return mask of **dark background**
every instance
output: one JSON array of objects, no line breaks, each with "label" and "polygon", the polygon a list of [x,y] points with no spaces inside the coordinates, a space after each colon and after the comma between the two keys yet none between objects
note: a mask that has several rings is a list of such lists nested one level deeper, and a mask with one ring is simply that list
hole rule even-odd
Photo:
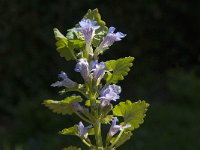
[{"label": "dark background", "polygon": [[56,133],[61,129],[75,124],[79,122],[77,117],[56,115],[42,105],[43,99],[52,98],[59,99],[58,88],[51,88],[49,85],[57,80],[57,74],[62,70],[66,71],[74,81],[77,75],[73,70],[75,63],[67,62],[55,51],[55,41],[52,29],[56,26],[64,35],[67,29],[72,28],[83,16],[89,8],[93,9],[98,8],[104,21],[110,26],[115,26],[117,30],[127,34],[126,38],[112,46],[110,50],[105,53],[104,57],[100,60],[115,59],[126,56],[134,56],[135,59],[133,68],[127,77],[120,84],[124,90],[121,95],[122,100],[129,99],[135,101],[139,99],[144,99],[151,105],[144,123],[140,128],[135,131],[132,139],[119,149],[150,150],[200,150],[200,110],[199,108],[200,100],[200,1],[185,0],[84,0],[0,0],[0,110],[0,150],[59,150],[66,146],[73,145],[80,146],[79,138],[59,135]]}]

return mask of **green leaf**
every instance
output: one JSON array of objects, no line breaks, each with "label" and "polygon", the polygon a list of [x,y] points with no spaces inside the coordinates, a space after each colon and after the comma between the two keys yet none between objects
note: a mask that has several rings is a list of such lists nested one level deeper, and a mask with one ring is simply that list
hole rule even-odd
[{"label": "green leaf", "polygon": [[[115,149],[116,148],[120,146],[130,139],[132,135],[131,131],[126,131],[128,132],[124,132],[121,136],[118,141],[115,145]],[[117,136],[113,137],[110,142],[110,143],[114,143],[115,139],[116,141]]]},{"label": "green leaf", "polygon": [[56,28],[54,28],[53,31],[54,31],[54,35],[56,40],[65,39],[67,38]]},{"label": "green leaf", "polygon": [[81,150],[81,148],[73,147],[75,146],[72,146],[68,147],[61,150]]},{"label": "green leaf", "polygon": [[140,101],[132,103],[130,100],[125,101],[127,102],[121,102],[117,105],[116,105],[112,111],[115,116],[122,116],[124,119],[124,124],[129,124],[132,126],[129,129],[133,130],[139,127],[139,125],[143,123],[144,121],[144,117],[147,115],[145,114],[149,105],[149,104],[144,101]]},{"label": "green leaf", "polygon": [[57,28],[54,28],[54,34],[57,41],[56,44],[57,49],[56,49],[60,54],[60,56],[65,58],[67,60],[75,60],[76,58],[76,57],[73,50],[71,49],[69,49],[68,43],[68,39],[61,33],[60,32]]},{"label": "green leaf", "polygon": [[59,134],[66,135],[78,135],[78,127],[79,126],[75,125],[73,127],[62,129],[64,130],[59,131]]},{"label": "green leaf", "polygon": [[95,35],[92,42],[93,46],[95,47],[99,46],[99,45],[103,39],[103,37],[107,34],[108,30],[107,26],[106,28],[106,24],[102,19],[101,21],[101,17],[98,11],[98,9],[94,9],[94,10],[89,9],[85,16],[84,15],[83,19],[89,19],[93,21],[97,21],[98,22],[94,25],[100,26],[100,28],[95,31]]},{"label": "green leaf", "polygon": [[44,105],[50,109],[54,112],[56,113],[65,115],[66,114],[70,115],[74,113],[74,111],[75,111],[73,106],[74,104],[75,103],[80,102],[82,100],[81,96],[70,96],[72,97],[68,97],[63,100],[59,101],[51,100],[46,100],[44,101]]},{"label": "green leaf", "polygon": [[126,58],[121,58],[117,60],[111,60],[106,62],[106,66],[107,68],[105,69],[110,70],[112,70],[112,73],[108,72],[107,73],[105,77],[105,80],[109,83],[116,83],[120,80],[123,80],[124,78],[124,76],[126,76],[130,70],[130,66],[131,68],[133,64],[132,63],[134,59],[133,57],[124,57]]},{"label": "green leaf", "polygon": [[88,135],[95,135],[95,131],[94,128],[90,128],[88,131]]},{"label": "green leaf", "polygon": [[113,115],[108,115],[106,116],[102,119],[102,123],[105,124],[109,124],[113,119]]},{"label": "green leaf", "polygon": [[82,49],[84,47],[85,43],[85,41],[83,40],[78,39],[72,40],[68,39],[61,33],[60,32],[58,29],[54,28],[54,32],[56,40],[57,40],[56,45],[57,49],[55,49],[59,52],[61,57],[64,57],[67,61],[72,60],[76,60],[77,58],[76,59],[75,49]]},{"label": "green leaf", "polygon": [[86,100],[85,102],[85,106],[90,107],[91,105],[90,100]]},{"label": "green leaf", "polygon": [[[65,128],[57,133],[60,133],[58,134],[67,135],[72,135],[79,136],[78,133],[78,125],[74,125],[74,126],[69,128]],[[95,133],[94,128],[90,128],[89,130],[88,128],[88,135],[94,135]]]},{"label": "green leaf", "polygon": [[79,39],[80,40],[84,40],[83,35],[82,37],[81,33],[76,30],[74,29],[76,28],[71,28],[73,29],[66,30],[68,31],[66,35],[66,38],[70,40],[75,40]]},{"label": "green leaf", "polygon": [[[91,100],[86,100],[85,102],[85,106],[90,107],[91,105]],[[96,100],[96,104],[99,104],[101,102],[98,100]]]}]

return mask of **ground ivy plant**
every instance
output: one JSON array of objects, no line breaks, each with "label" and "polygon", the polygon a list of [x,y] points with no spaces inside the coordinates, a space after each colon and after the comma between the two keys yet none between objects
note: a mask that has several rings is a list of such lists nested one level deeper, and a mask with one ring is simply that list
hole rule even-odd
[{"label": "ground ivy plant", "polygon": [[[58,77],[60,79],[50,86],[63,88],[60,93],[65,94],[69,92],[81,93],[79,95],[75,94],[62,100],[44,100],[44,105],[56,113],[64,115],[70,115],[75,114],[82,120],[73,126],[63,129],[58,133],[65,135],[73,135],[79,137],[82,142],[91,150],[114,150],[130,139],[134,130],[140,126],[144,121],[145,114],[149,105],[149,104],[142,100],[135,102],[128,100],[120,102],[117,105],[113,106],[112,101],[119,101],[122,89],[117,83],[121,80],[123,80],[130,70],[134,57],[128,57],[122,58],[115,60],[111,60],[104,62],[99,62],[99,57],[110,48],[113,43],[121,40],[127,35],[120,32],[115,32],[115,27],[107,27],[104,21],[102,21],[97,9],[89,10],[80,22],[73,28],[68,30],[66,36],[61,33],[58,29],[54,29],[57,50],[62,58],[63,57],[68,61],[76,61],[76,65],[74,71],[79,73],[83,79],[83,83],[78,83],[70,79],[65,72],[61,71]],[[106,125],[110,127],[105,137],[102,134],[102,125]],[[62,150],[79,150],[81,149],[71,146]],[[95,138],[91,140],[93,135]]]}]

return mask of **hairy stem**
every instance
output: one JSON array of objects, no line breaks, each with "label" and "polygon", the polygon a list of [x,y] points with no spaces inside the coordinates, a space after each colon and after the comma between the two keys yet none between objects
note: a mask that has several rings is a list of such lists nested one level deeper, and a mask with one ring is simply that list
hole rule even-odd
[{"label": "hairy stem", "polygon": [[101,147],[103,147],[102,139],[101,132],[101,123],[98,119],[94,125],[95,134],[96,144],[97,149]]}]

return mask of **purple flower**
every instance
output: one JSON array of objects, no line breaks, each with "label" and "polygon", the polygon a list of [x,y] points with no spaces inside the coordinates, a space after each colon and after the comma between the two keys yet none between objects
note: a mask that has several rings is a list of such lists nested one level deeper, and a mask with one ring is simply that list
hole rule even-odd
[{"label": "purple flower", "polygon": [[111,126],[108,134],[110,135],[108,136],[114,136],[120,129],[121,131],[121,126],[120,125],[116,125],[116,124],[118,121],[117,117],[114,117],[113,122],[112,120],[112,125]]},{"label": "purple flower", "polygon": [[114,117],[113,122],[112,120],[112,125],[111,126],[108,134],[110,135],[108,136],[114,136],[118,131],[131,127],[131,125],[127,124],[125,126],[117,125],[116,124],[118,121],[117,117]]},{"label": "purple flower", "polygon": [[103,62],[98,63],[98,60],[94,60],[96,61],[92,61],[90,64],[91,68],[92,75],[93,73],[93,79],[97,82],[97,86],[99,84],[101,80],[104,76],[106,71],[106,64],[107,63]]},{"label": "purple flower", "polygon": [[83,111],[83,109],[79,103],[78,102],[74,102],[76,103],[73,103],[73,108],[77,111],[81,111],[79,112]]},{"label": "purple flower", "polygon": [[102,96],[98,98],[101,100],[101,105],[104,106],[109,104],[111,100],[115,101],[120,98],[119,94],[121,93],[121,87],[114,84],[112,85],[107,86],[109,87],[103,88],[100,92],[100,96]]},{"label": "purple flower", "polygon": [[92,127],[92,125],[85,127],[84,126],[82,122],[80,120],[78,127],[78,132],[80,137],[82,137],[87,138],[88,134],[88,130]]},{"label": "purple flower", "polygon": [[76,65],[75,70],[76,72],[80,72],[82,77],[83,77],[83,78],[87,83],[89,80],[89,65],[87,61],[87,59],[83,58],[81,59],[79,59],[78,63]]},{"label": "purple flower", "polygon": [[89,47],[93,38],[95,31],[95,30],[99,28],[101,26],[96,26],[94,25],[98,22],[94,21],[91,21],[90,19],[86,19],[79,22],[79,23],[81,27],[76,29],[78,30],[76,31],[81,31],[83,34],[84,38],[86,42],[86,47]]},{"label": "purple flower", "polygon": [[119,41],[127,35],[120,32],[114,33],[115,29],[114,27],[110,27],[107,34],[104,39],[101,43],[98,48],[99,51],[103,51],[102,50],[107,48],[112,45],[115,41]]},{"label": "purple flower", "polygon": [[93,59],[90,63],[90,68],[91,70],[95,69],[97,64],[98,64],[98,60],[96,58],[94,61]]},{"label": "purple flower", "polygon": [[61,72],[58,76],[61,80],[62,78],[62,81],[58,81],[50,85],[53,87],[59,87],[63,86],[69,88],[75,87],[77,84],[77,83],[68,78],[67,74],[65,72],[61,71]]}]

